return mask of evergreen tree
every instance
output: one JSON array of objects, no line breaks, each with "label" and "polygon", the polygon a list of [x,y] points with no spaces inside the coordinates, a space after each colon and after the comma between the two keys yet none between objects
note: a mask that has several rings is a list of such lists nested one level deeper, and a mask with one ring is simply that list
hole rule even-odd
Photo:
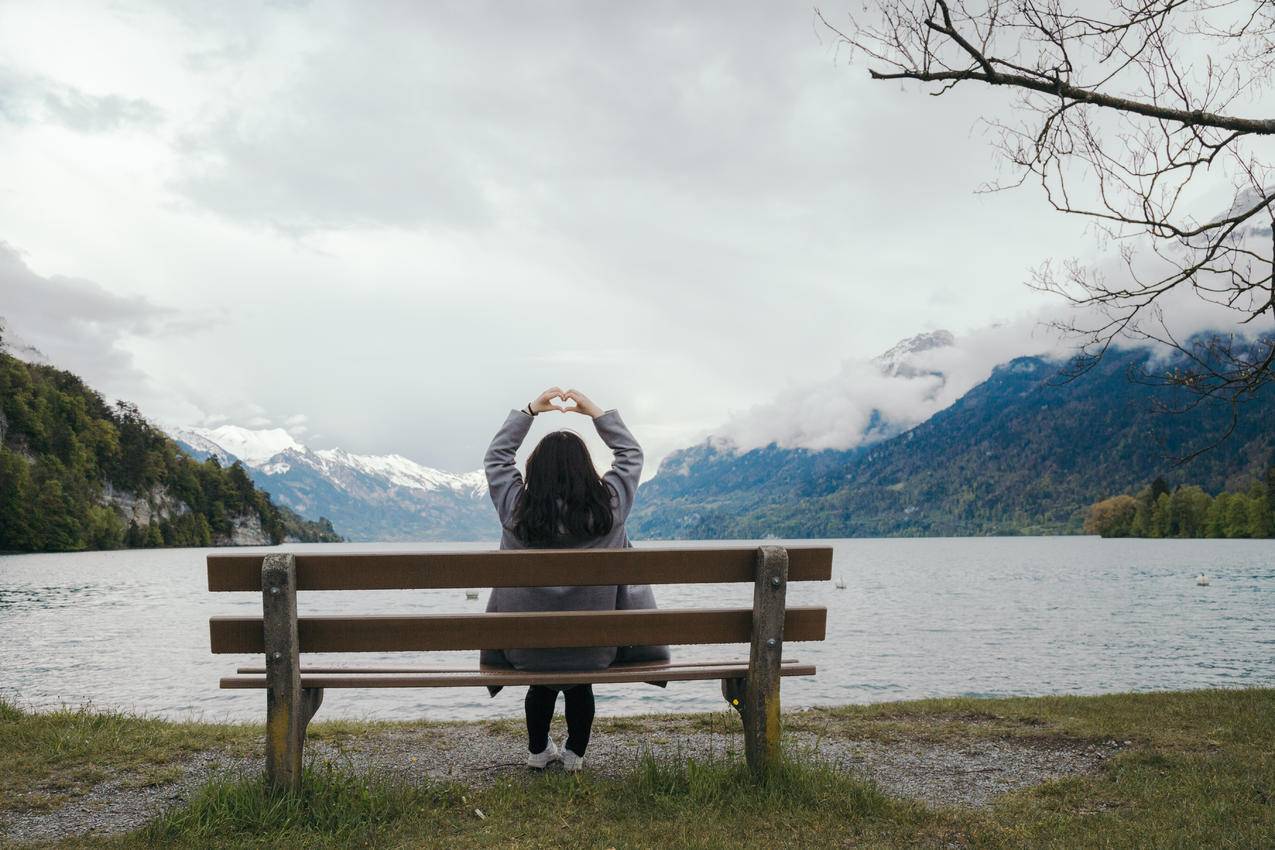
[{"label": "evergreen tree", "polygon": [[1130,529],[1130,535],[1136,537],[1153,537],[1153,526],[1152,521],[1155,499],[1152,493],[1152,487],[1146,486],[1136,496],[1135,512]]},{"label": "evergreen tree", "polygon": [[1258,480],[1253,483],[1248,492],[1249,536],[1253,538],[1267,538],[1275,536],[1275,532],[1270,521],[1266,485],[1264,481]]},{"label": "evergreen tree", "polygon": [[1219,494],[1213,499],[1208,511],[1206,519],[1206,535],[1211,538],[1226,538],[1227,518],[1232,494],[1224,492]]},{"label": "evergreen tree", "polygon": [[202,547],[207,547],[212,545],[212,531],[207,518],[203,513],[196,514],[196,535],[192,541],[192,545]]},{"label": "evergreen tree", "polygon": [[1172,524],[1172,496],[1167,492],[1161,492],[1155,500],[1151,516],[1149,536],[1155,538],[1163,538],[1171,536]]},{"label": "evergreen tree", "polygon": [[1275,537],[1275,462],[1267,468],[1264,478],[1265,496],[1267,520],[1268,536]]},{"label": "evergreen tree", "polygon": [[0,446],[0,551],[29,551],[37,548],[32,536],[29,507],[33,500],[30,464],[20,455]]},{"label": "evergreen tree", "polygon": [[1228,506],[1225,525],[1226,537],[1231,538],[1244,538],[1249,536],[1250,530],[1250,519],[1249,500],[1247,496],[1242,494],[1233,494]]},{"label": "evergreen tree", "polygon": [[56,478],[49,478],[42,484],[36,501],[34,531],[40,549],[50,551],[71,551],[82,548],[80,526],[68,508],[67,499],[60,481]]},{"label": "evergreen tree", "polygon": [[86,540],[87,548],[98,550],[118,549],[124,544],[125,530],[121,517],[117,511],[107,505],[93,505],[89,509],[86,527]]},{"label": "evergreen tree", "polygon": [[1169,523],[1166,536],[1182,538],[1192,538],[1206,536],[1206,516],[1212,500],[1199,486],[1184,486],[1178,488],[1170,498]]},{"label": "evergreen tree", "polygon": [[125,546],[129,548],[139,548],[145,545],[145,536],[136,520],[131,520],[127,529],[125,536]]}]

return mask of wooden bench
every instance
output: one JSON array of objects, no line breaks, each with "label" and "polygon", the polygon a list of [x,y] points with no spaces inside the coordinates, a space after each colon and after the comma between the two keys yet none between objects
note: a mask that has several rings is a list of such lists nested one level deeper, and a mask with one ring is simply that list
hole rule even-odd
[{"label": "wooden bench", "polygon": [[[222,688],[258,688],[267,690],[266,774],[273,785],[295,789],[300,785],[306,727],[329,688],[382,688],[721,680],[723,697],[741,713],[748,766],[762,773],[779,755],[781,676],[814,676],[816,667],[782,659],[783,642],[824,640],[826,621],[825,607],[785,607],[787,582],[831,579],[831,548],[763,546],[759,548],[636,549],[386,553],[212,554],[207,558],[209,591],[260,591],[263,599],[263,616],[213,616],[209,622],[213,654],[264,654],[265,666],[245,667],[219,681]],[[753,583],[753,607],[564,612],[298,616],[296,591],[473,588],[632,584],[743,583]],[[658,664],[617,664],[600,671],[525,672],[506,668],[459,668],[399,666],[301,667],[299,652],[400,652],[563,647],[722,644],[750,643],[748,660],[708,662],[674,660]]]}]

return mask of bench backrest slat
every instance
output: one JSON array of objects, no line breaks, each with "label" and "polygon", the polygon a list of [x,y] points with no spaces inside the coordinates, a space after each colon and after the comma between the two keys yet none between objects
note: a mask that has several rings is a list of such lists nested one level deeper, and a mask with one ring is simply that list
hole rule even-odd
[{"label": "bench backrest slat", "polygon": [[[505,613],[419,616],[315,616],[298,618],[299,652],[387,652],[646,645],[674,645],[748,643],[752,638],[752,609],[659,609],[645,610]],[[213,653],[264,653],[262,617],[225,617],[209,620]],[[790,607],[785,612],[783,641],[823,641],[826,627],[826,608],[817,607]]]},{"label": "bench backrest slat", "polygon": [[[297,590],[351,590],[566,586],[626,584],[753,583],[756,569],[757,547],[737,548],[655,549],[523,550],[464,552],[296,553]],[[217,554],[207,556],[209,591],[261,591],[262,554]],[[788,581],[825,581],[831,579],[832,551],[830,547],[788,547]]]}]

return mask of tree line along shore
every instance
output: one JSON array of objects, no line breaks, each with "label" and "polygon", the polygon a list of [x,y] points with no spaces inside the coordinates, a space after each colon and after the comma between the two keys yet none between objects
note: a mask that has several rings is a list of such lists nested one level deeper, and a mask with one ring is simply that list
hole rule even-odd
[{"label": "tree line along shore", "polygon": [[1182,485],[1171,490],[1160,477],[1135,494],[1123,494],[1099,501],[1090,506],[1084,525],[1084,532],[1108,537],[1173,538],[1275,538],[1275,465],[1262,478],[1256,479],[1245,489],[1211,495],[1197,485]]}]

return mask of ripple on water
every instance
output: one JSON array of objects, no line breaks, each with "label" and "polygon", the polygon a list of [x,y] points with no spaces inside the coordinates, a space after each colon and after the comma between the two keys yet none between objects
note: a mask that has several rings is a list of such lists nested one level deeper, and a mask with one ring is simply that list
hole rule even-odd
[{"label": "ripple on water", "polygon": [[[789,604],[829,606],[828,640],[819,644],[789,644],[786,655],[819,665],[819,676],[784,681],[784,705],[795,706],[941,696],[1071,693],[1275,684],[1271,609],[1275,611],[1275,570],[1269,541],[1146,541],[1056,537],[828,541],[834,548],[834,576],[847,582],[847,591],[829,592],[827,585],[793,584]],[[1,557],[0,569],[0,695],[34,706],[68,704],[140,710],[167,716],[261,720],[262,694],[218,690],[218,677],[255,658],[209,654],[206,618],[215,613],[259,613],[260,600],[251,594],[208,594],[203,549]],[[323,716],[385,718],[420,716],[436,719],[516,716],[521,696],[508,690],[493,700],[478,689],[333,692],[324,701]],[[481,610],[483,600],[467,601],[459,591],[301,594],[302,610],[313,614],[387,610],[421,613]],[[677,683],[664,690],[643,686],[598,686],[600,710],[610,713],[713,710],[723,705],[717,683]],[[657,588],[663,607],[751,604],[751,587],[706,585]],[[475,653],[359,657],[364,662],[473,664]],[[677,648],[682,658],[744,657],[747,648]],[[464,544],[417,544],[381,548],[482,549]],[[1211,587],[1194,585],[1200,571],[1212,576]],[[312,656],[310,662],[350,660]]]}]

